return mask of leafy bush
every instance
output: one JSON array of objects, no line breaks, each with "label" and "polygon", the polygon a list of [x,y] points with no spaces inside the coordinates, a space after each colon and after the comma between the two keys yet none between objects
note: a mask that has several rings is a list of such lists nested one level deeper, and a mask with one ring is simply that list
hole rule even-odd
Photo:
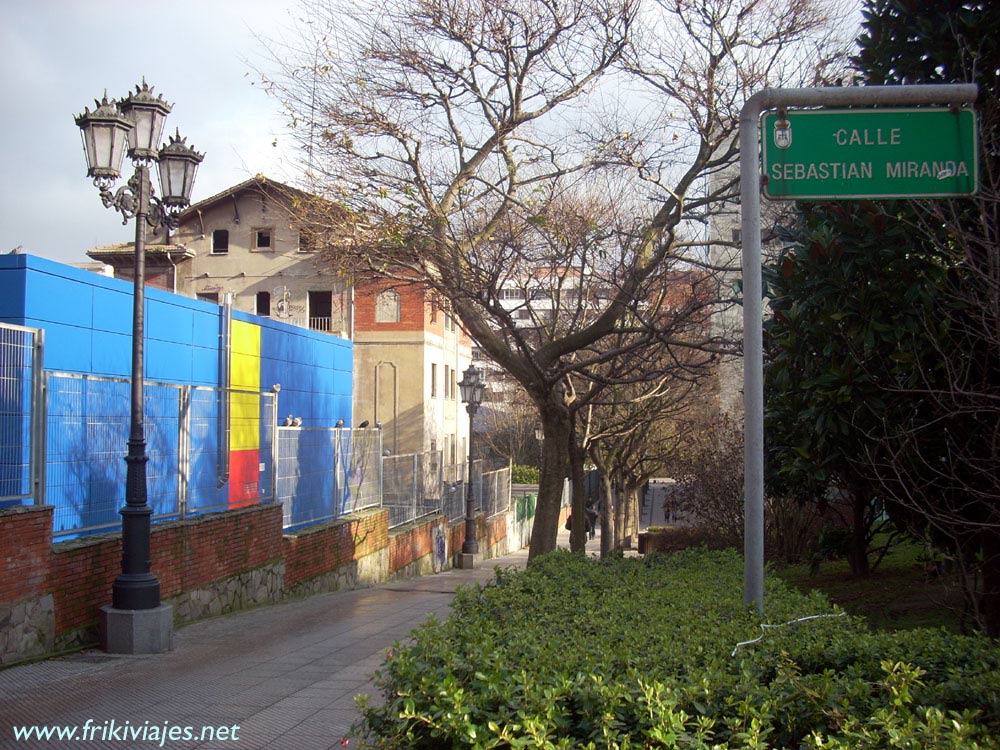
[{"label": "leafy bush", "polygon": [[539,478],[539,470],[537,467],[524,465],[513,465],[512,470],[512,483],[519,484],[538,484]]},{"label": "leafy bush", "polygon": [[[492,585],[460,591],[447,622],[432,621],[419,628],[408,645],[394,647],[376,678],[385,703],[363,707],[362,739],[373,748],[703,748],[997,748],[1000,734],[1000,654],[990,640],[913,630],[902,637],[870,632],[859,618],[826,617],[766,630],[761,642],[735,646],[761,635],[755,611],[742,603],[742,560],[733,552],[697,550],[671,555],[597,561],[557,552],[535,561],[527,572],[499,571]],[[766,581],[768,622],[783,623],[810,615],[834,613],[821,595],[793,592],[771,577]]]},{"label": "leafy bush", "polygon": [[[675,509],[685,521],[701,531],[701,537],[711,542],[711,546],[742,548],[744,528],[743,481],[743,435],[741,423],[722,419],[688,440],[683,451],[674,460],[668,470],[678,481]],[[769,556],[791,564],[800,560],[814,549],[822,524],[821,514],[815,504],[803,504],[789,497],[767,496],[765,503],[765,548]]]},{"label": "leafy bush", "polygon": [[698,526],[677,525],[666,527],[651,527],[647,528],[648,538],[646,548],[647,554],[657,552],[677,552],[687,549],[697,547],[717,548],[729,546],[725,542],[712,535],[704,526]]}]

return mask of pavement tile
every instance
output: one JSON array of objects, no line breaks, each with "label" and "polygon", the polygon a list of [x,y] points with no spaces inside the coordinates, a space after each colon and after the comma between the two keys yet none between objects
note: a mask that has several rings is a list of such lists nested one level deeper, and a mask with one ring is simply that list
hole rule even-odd
[{"label": "pavement tile", "polygon": [[370,694],[373,706],[383,701],[370,678],[383,663],[386,651],[434,613],[440,620],[447,616],[451,593],[461,585],[492,580],[494,565],[524,567],[528,555],[522,551],[470,570],[460,570],[363,589],[322,594],[194,623],[175,632],[173,651],[167,654],[131,657],[112,656],[93,650],[0,671],[0,750],[224,750],[227,742],[169,742],[161,749],[155,743],[15,741],[12,726],[33,725],[82,726],[85,722],[128,721],[135,725],[168,721],[177,726],[209,727],[240,725],[239,741],[228,743],[233,750],[328,750],[341,747],[340,741],[359,717],[353,698],[359,693]]},{"label": "pavement tile", "polygon": [[[344,747],[341,743],[342,737],[335,737],[329,734],[320,735],[286,735],[279,738],[264,748],[264,750],[340,750]],[[351,747],[350,743],[347,747]]]},{"label": "pavement tile", "polygon": [[336,699],[340,695],[335,693],[331,693],[324,696],[303,695],[295,694],[281,700],[271,706],[276,709],[310,709],[314,711],[320,709],[329,707]]}]

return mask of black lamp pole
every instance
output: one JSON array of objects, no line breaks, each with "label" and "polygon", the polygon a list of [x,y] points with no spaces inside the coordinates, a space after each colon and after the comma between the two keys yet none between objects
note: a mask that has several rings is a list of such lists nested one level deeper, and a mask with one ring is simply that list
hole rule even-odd
[{"label": "black lamp pole", "polygon": [[144,279],[146,224],[149,213],[149,200],[151,189],[148,168],[143,164],[138,164],[132,181],[136,199],[135,216],[136,221],[135,234],[130,415],[130,429],[126,462],[126,504],[120,511],[122,518],[122,572],[117,576],[112,588],[112,606],[117,609],[152,609],[160,605],[160,591],[158,579],[151,571],[150,529],[152,510],[148,504],[146,467],[148,460],[144,430]]},{"label": "black lamp pole", "polygon": [[469,415],[469,442],[468,465],[468,479],[466,497],[465,539],[462,548],[463,554],[475,554],[479,552],[476,536],[475,510],[473,480],[473,453],[474,421],[475,415],[482,400],[485,389],[485,383],[482,378],[482,372],[472,364],[463,374],[463,379],[459,383],[462,399],[466,404],[466,408]]},{"label": "black lamp pole", "polygon": [[[146,610],[160,606],[160,583],[152,571],[150,532],[152,510],[148,503],[146,465],[148,460],[144,430],[144,280],[146,226],[176,228],[176,214],[188,205],[197,167],[204,157],[186,144],[179,134],[160,149],[159,142],[165,118],[172,108],[144,82],[119,103],[104,97],[93,113],[87,109],[75,120],[81,131],[88,162],[88,176],[93,178],[105,206],[120,211],[124,223],[135,217],[135,240],[130,411],[130,429],[126,462],[125,506],[119,511],[122,517],[122,568],[112,587],[112,607],[121,610]],[[127,184],[112,194],[111,186],[120,176],[126,141],[136,171]],[[158,162],[162,199],[154,197],[149,167],[152,161]]]}]

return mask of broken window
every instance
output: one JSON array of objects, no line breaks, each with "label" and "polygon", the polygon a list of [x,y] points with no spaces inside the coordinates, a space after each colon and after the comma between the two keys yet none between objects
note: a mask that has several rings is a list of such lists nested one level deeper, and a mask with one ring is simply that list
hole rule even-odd
[{"label": "broken window", "polygon": [[272,238],[273,230],[269,228],[254,229],[254,250],[272,250]]},{"label": "broken window", "polygon": [[212,254],[224,254],[228,253],[229,247],[229,231],[224,229],[213,230],[212,237]]},{"label": "broken window", "polygon": [[256,293],[256,314],[259,316],[270,317],[271,297],[270,293],[265,291]]},{"label": "broken window", "polygon": [[332,291],[308,291],[308,303],[309,327],[314,330],[330,332],[331,330],[332,306]]}]

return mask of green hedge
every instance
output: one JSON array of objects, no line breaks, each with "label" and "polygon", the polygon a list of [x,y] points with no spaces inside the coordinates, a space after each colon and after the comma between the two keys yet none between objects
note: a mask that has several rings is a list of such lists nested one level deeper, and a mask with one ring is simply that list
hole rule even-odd
[{"label": "green hedge", "polygon": [[515,464],[512,468],[512,476],[511,481],[515,484],[538,484],[539,480],[539,471],[538,467],[526,465],[521,465]]},{"label": "green hedge", "polygon": [[[773,748],[997,748],[1000,735],[1000,654],[992,641],[934,631],[912,631],[899,635],[871,632],[859,618],[820,618],[766,630],[761,642],[733,648],[762,634],[756,614],[742,604],[742,560],[733,552],[696,550],[674,555],[598,562],[558,552],[536,561],[526,573],[499,572],[492,585],[459,592],[447,623],[431,622],[419,628],[406,646],[395,646],[376,678],[385,702],[364,708],[363,739],[375,748]],[[768,623],[780,623],[834,611],[823,596],[798,594],[769,576],[766,591]]]}]

